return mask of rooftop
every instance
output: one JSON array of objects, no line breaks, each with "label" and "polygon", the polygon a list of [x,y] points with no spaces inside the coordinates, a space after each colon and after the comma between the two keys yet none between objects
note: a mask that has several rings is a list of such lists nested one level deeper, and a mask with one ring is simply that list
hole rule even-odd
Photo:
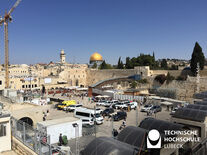
[{"label": "rooftop", "polygon": [[74,122],[80,120],[80,119],[73,117],[66,117],[64,118],[56,119],[44,121],[42,122],[38,122],[38,124],[40,124],[44,126],[50,126],[58,124],[62,124],[68,122]]},{"label": "rooftop", "polygon": [[7,111],[2,111],[4,110],[0,111],[0,118],[9,117],[10,117],[10,113]]}]

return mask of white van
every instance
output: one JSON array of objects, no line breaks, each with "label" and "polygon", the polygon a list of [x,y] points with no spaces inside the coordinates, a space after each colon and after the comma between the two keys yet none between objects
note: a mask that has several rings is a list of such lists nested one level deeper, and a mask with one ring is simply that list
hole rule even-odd
[{"label": "white van", "polygon": [[101,116],[99,112],[96,112],[96,114],[94,110],[80,107],[81,108],[76,108],[74,112],[74,117],[79,118],[82,120],[90,119],[91,120],[93,119],[96,123],[97,124],[102,124],[104,120],[102,116]]}]

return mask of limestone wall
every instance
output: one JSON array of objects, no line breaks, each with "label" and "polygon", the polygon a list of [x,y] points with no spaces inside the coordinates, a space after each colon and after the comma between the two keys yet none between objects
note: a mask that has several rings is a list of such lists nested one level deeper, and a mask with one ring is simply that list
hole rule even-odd
[{"label": "limestone wall", "polygon": [[[160,88],[167,88],[176,89],[177,95],[177,99],[184,100],[191,102],[192,102],[193,96],[195,92],[196,94],[197,86],[196,81],[196,77],[188,77],[186,81],[181,81],[173,80],[171,83],[167,84],[166,83],[161,86]],[[201,77],[200,80],[200,92],[205,91],[207,90],[207,77]]]},{"label": "limestone wall", "polygon": [[166,76],[168,72],[173,76],[176,77],[180,75],[182,71],[180,70],[154,70],[152,71],[153,75],[165,74]]},{"label": "limestone wall", "polygon": [[87,79],[86,79],[87,81],[86,82],[88,86],[89,86],[98,82],[102,80],[118,77],[130,76],[136,74],[136,71],[133,69],[123,70],[125,69],[107,69],[103,70],[91,69],[87,69],[86,73],[87,75]]},{"label": "limestone wall", "polygon": [[12,150],[19,155],[38,155],[36,153],[27,147],[18,140],[12,136]]}]

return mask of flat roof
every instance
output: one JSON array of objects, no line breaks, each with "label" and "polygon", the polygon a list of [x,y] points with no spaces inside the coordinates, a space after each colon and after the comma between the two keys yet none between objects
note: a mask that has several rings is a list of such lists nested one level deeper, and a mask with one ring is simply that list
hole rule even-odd
[{"label": "flat roof", "polygon": [[9,117],[11,116],[9,112],[7,111],[2,111],[4,110],[0,111],[0,118]]},{"label": "flat roof", "polygon": [[71,117],[65,117],[63,118],[62,118],[50,120],[39,122],[36,124],[40,124],[44,126],[50,126],[58,124],[62,124],[68,122],[74,122],[80,120],[79,118]]}]

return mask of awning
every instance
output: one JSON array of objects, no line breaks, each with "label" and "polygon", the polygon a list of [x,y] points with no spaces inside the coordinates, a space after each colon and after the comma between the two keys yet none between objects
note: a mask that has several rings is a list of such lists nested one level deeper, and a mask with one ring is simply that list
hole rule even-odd
[{"label": "awning", "polygon": [[64,80],[60,80],[56,82],[59,84],[64,84],[68,82]]},{"label": "awning", "polygon": [[173,105],[173,103],[166,101],[162,102],[159,102],[163,105]]}]

